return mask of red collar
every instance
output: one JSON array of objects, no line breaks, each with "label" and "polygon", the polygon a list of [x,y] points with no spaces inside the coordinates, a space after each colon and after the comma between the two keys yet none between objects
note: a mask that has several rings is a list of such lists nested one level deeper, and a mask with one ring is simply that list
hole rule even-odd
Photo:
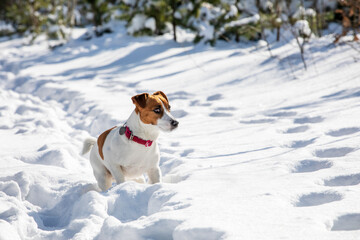
[{"label": "red collar", "polygon": [[150,147],[152,145],[153,141],[149,140],[145,140],[133,135],[132,131],[130,130],[128,126],[126,126],[125,136],[130,140],[131,140],[137,143],[145,146],[146,147]]}]

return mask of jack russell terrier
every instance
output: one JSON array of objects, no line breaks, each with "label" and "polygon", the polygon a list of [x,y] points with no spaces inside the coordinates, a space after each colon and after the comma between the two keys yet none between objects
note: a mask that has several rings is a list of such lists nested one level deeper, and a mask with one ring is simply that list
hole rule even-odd
[{"label": "jack russell terrier", "polygon": [[147,172],[148,178],[148,183],[152,184],[161,182],[161,172],[159,167],[160,155],[158,145],[156,141],[159,135],[160,131],[171,131],[178,127],[179,122],[171,115],[169,102],[167,97],[163,92],[159,91],[152,94],[144,93],[132,97],[132,100],[135,105],[135,109],[122,127],[116,126],[104,132],[97,138],[89,138],[84,141],[82,154],[85,154],[91,150],[90,157],[90,162],[99,187],[103,191],[108,190],[111,186],[113,177],[118,185],[128,180],[132,180],[144,183],[145,181],[143,174]]}]

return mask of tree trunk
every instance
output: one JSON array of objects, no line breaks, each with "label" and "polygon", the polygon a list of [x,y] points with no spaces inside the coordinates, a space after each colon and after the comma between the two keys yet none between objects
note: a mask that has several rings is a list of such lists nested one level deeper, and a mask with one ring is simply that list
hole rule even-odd
[{"label": "tree trunk", "polygon": [[[280,8],[280,2],[281,4],[280,0],[276,0],[275,2],[276,14],[276,22],[278,18],[279,18],[281,9]],[[277,30],[276,41],[279,41],[280,39],[280,33],[281,23],[277,23]]]},{"label": "tree trunk", "polygon": [[67,20],[67,24],[71,27],[73,27],[75,24],[75,18],[74,11],[76,7],[77,1],[78,0],[68,0],[68,4],[66,5],[68,5]]},{"label": "tree trunk", "polygon": [[175,14],[176,10],[176,0],[172,0],[171,2],[173,3],[171,4],[172,10],[172,18],[173,34],[173,38],[176,43],[177,41],[176,26]]}]

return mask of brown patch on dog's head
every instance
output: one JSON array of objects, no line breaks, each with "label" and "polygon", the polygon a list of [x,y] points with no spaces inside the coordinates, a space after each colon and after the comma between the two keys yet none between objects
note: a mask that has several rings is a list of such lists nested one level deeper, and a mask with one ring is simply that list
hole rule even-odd
[{"label": "brown patch on dog's head", "polygon": [[157,96],[161,97],[163,102],[167,104],[169,104],[169,102],[167,96],[162,91],[158,91],[152,94],[155,96]]},{"label": "brown patch on dog's head", "polygon": [[170,107],[167,96],[162,92],[158,91],[151,95],[147,93],[140,94],[132,97],[132,100],[136,107],[135,109],[136,113],[140,115],[140,119],[141,119],[143,123],[148,124],[157,125],[157,121],[163,116],[165,110],[163,106],[165,106],[166,110],[170,112]]}]

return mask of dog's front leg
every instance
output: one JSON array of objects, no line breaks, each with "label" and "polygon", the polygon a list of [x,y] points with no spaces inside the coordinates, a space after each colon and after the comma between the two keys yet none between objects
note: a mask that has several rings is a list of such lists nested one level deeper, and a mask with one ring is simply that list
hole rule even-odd
[{"label": "dog's front leg", "polygon": [[154,184],[160,182],[161,182],[161,171],[159,167],[156,167],[151,169],[147,172],[149,180],[149,184]]},{"label": "dog's front leg", "polygon": [[121,166],[119,165],[115,166],[113,166],[111,170],[110,168],[110,171],[115,180],[117,184],[120,184],[125,182],[125,179],[123,171]]}]

